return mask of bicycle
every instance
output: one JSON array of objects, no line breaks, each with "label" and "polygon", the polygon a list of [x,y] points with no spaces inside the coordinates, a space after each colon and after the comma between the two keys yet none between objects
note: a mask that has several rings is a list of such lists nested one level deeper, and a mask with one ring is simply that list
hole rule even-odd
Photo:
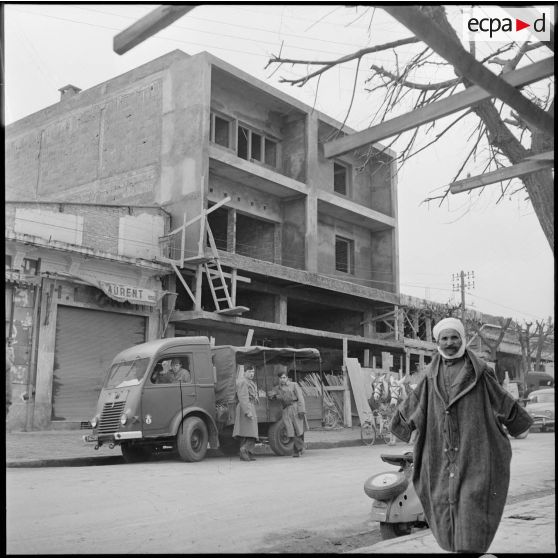
[{"label": "bicycle", "polygon": [[370,446],[374,445],[379,435],[387,445],[394,445],[394,443],[390,429],[391,417],[377,410],[374,410],[367,414],[361,426],[361,439],[364,445]]}]

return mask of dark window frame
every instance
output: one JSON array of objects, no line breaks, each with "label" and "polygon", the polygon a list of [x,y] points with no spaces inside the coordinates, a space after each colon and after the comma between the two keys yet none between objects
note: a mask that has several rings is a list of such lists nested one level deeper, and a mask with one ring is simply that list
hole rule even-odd
[{"label": "dark window frame", "polygon": [[[354,240],[344,237],[336,235],[335,238],[335,268],[336,272],[340,272],[352,275],[354,274]],[[344,252],[340,253],[342,246]]]},{"label": "dark window frame", "polygon": [[[350,194],[351,182],[351,175],[350,171],[351,169],[350,165],[340,161],[333,161],[333,186],[334,192],[340,195],[347,196]],[[342,171],[344,178],[343,184],[339,185],[338,177],[339,177]]]},{"label": "dark window frame", "polygon": [[[220,146],[234,151],[236,147],[234,140],[235,124],[235,119],[218,112],[212,111],[210,113],[210,142]],[[228,124],[227,145],[217,140],[217,119]]]}]

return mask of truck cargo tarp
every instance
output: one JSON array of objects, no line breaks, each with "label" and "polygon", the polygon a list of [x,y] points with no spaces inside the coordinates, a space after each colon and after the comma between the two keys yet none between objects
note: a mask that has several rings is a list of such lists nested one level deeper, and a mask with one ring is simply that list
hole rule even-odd
[{"label": "truck cargo tarp", "polygon": [[212,347],[213,363],[216,369],[216,379],[215,392],[216,400],[233,401],[235,393],[235,385],[237,374],[237,366],[250,364],[258,367],[281,364],[289,367],[295,362],[313,360],[319,362],[320,354],[318,350],[313,348],[278,348],[258,346],[243,347],[224,345]]}]

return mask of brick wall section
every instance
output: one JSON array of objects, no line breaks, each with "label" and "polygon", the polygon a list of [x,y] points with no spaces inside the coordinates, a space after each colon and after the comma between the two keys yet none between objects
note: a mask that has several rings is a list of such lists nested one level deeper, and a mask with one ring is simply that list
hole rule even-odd
[{"label": "brick wall section", "polygon": [[114,254],[118,254],[119,224],[120,217],[128,215],[137,216],[142,214],[157,215],[164,217],[166,230],[170,229],[169,217],[162,211],[156,208],[149,208],[126,206],[117,206],[113,207],[98,205],[66,204],[51,204],[47,203],[33,204],[20,204],[7,202],[5,210],[6,220],[6,230],[13,230],[16,206],[28,209],[37,209],[54,213],[61,212],[84,217],[83,246],[89,248]]},{"label": "brick wall section", "polygon": [[130,91],[99,99],[96,104],[61,115],[57,119],[37,126],[30,132],[14,136],[6,135],[6,198],[21,200],[72,200],[84,202],[101,202],[122,201],[130,203],[152,203],[159,177],[162,123],[162,79],[155,79]]}]

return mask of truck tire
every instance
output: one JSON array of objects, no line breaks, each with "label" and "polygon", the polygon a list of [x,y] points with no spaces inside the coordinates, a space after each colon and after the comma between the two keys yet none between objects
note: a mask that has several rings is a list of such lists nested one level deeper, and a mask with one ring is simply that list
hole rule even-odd
[{"label": "truck tire", "polygon": [[269,426],[268,434],[268,438],[271,449],[277,455],[281,456],[292,455],[294,442],[286,434],[286,428],[282,420],[281,420]]},{"label": "truck tire", "polygon": [[219,435],[219,448],[222,453],[227,456],[234,456],[239,454],[240,440],[233,438],[231,434]]},{"label": "truck tire", "polygon": [[208,438],[208,431],[205,422],[199,417],[193,416],[185,419],[179,427],[176,437],[177,447],[178,452],[181,459],[186,462],[197,462],[203,460],[207,452]]},{"label": "truck tire", "polygon": [[408,485],[408,480],[403,472],[397,471],[395,472],[386,472],[377,474],[370,477],[364,482],[364,491],[370,498],[382,501],[388,500],[402,493]]},{"label": "truck tire", "polygon": [[124,442],[120,444],[123,457],[126,463],[136,463],[148,461],[152,458],[152,450],[148,447],[128,442]]}]

